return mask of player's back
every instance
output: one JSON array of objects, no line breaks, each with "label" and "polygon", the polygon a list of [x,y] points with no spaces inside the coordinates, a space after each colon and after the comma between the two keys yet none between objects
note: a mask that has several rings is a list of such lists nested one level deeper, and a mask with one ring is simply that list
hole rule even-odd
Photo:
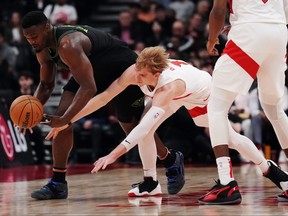
[{"label": "player's back", "polygon": [[234,25],[246,23],[281,23],[286,24],[286,18],[284,9],[283,0],[235,0],[229,1],[230,11],[230,24]]},{"label": "player's back", "polygon": [[[78,26],[66,25],[54,27],[55,32],[54,35],[55,39],[58,43],[63,37],[65,35],[71,34],[75,32],[80,32],[87,36],[90,40],[92,45],[91,50],[87,55],[90,61],[94,71],[94,77],[96,81],[98,93],[99,92],[103,91],[116,79],[130,66],[136,62],[137,55],[134,51],[129,48],[127,44],[109,34],[86,25]],[[65,65],[62,61],[57,51],[51,58],[58,66],[61,65],[64,67]]]},{"label": "player's back", "polygon": [[207,86],[210,86],[211,82],[211,75],[207,72],[198,69],[190,64],[180,60],[169,59],[169,67],[163,71],[159,77],[159,78],[158,82],[153,91],[150,91],[148,87],[145,85],[141,87],[142,91],[147,95],[151,97],[153,97],[153,96],[157,89],[158,89],[165,85],[178,79],[179,79],[183,80],[186,84],[186,91],[182,94],[184,95],[188,94],[193,93],[193,95],[197,97],[196,94],[200,93],[200,95],[203,90],[206,90]]}]

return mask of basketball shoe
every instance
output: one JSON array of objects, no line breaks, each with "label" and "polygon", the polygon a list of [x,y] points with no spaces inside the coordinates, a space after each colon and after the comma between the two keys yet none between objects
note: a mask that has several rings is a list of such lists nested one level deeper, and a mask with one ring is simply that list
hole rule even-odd
[{"label": "basketball shoe", "polygon": [[135,197],[152,196],[156,196],[162,194],[161,187],[158,181],[154,181],[152,177],[144,177],[144,181],[132,185],[133,189],[132,189],[128,192],[128,196],[131,197]]},{"label": "basketball shoe", "polygon": [[167,182],[167,190],[169,194],[177,194],[183,187],[185,183],[184,166],[184,158],[183,154],[179,151],[175,151],[176,157],[176,159],[173,165],[167,168],[165,168],[166,172]]},{"label": "basketball shoe", "polygon": [[137,206],[158,206],[160,207],[162,203],[162,197],[160,196],[147,196],[145,197],[128,197],[128,201],[129,203],[134,205]]},{"label": "basketball shoe", "polygon": [[230,183],[226,185],[222,185],[219,180],[214,182],[217,184],[213,186],[208,193],[201,197],[198,201],[200,204],[215,205],[223,205],[236,204],[240,204],[242,200],[242,199],[237,182],[234,180],[230,182]]},{"label": "basketball shoe", "polygon": [[[280,189],[284,191],[288,190],[288,174],[282,170],[281,170],[280,166],[279,168],[275,162],[271,160],[267,160],[269,167],[268,171],[265,173],[263,173],[263,176],[269,179]],[[288,200],[288,197],[287,198]]]},{"label": "basketball shoe", "polygon": [[48,184],[47,184],[41,188],[32,192],[31,195],[32,198],[40,200],[59,199],[66,199],[68,195],[68,193],[67,182],[63,183],[57,182],[50,180],[49,179]]}]

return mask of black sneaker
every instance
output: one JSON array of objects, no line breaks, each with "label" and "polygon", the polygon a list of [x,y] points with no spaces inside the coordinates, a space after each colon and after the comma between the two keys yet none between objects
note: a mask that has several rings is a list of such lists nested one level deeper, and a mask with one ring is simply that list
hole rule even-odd
[{"label": "black sneaker", "polygon": [[231,181],[228,185],[222,185],[219,180],[215,181],[216,185],[212,187],[208,193],[201,197],[198,201],[200,204],[215,205],[223,205],[236,204],[240,204],[242,200],[242,199],[237,182],[235,180]]},{"label": "black sneaker", "polygon": [[158,181],[154,181],[152,177],[144,177],[144,181],[139,183],[134,184],[132,185],[133,189],[132,189],[128,192],[128,196],[131,197],[135,197],[152,196],[156,196],[162,194],[161,187]]},{"label": "black sneaker", "polygon": [[286,191],[288,188],[288,174],[282,170],[280,169],[282,168],[278,167],[276,163],[271,160],[267,160],[267,162],[269,166],[269,170],[265,173],[264,172],[263,176],[269,179],[280,189],[284,191]]},{"label": "black sneaker", "polygon": [[165,168],[166,172],[167,180],[167,190],[169,194],[177,194],[183,187],[185,183],[184,166],[184,158],[183,154],[180,151],[176,151],[175,153],[176,155],[176,159],[174,163],[171,167],[167,168]]},{"label": "black sneaker", "polygon": [[41,188],[32,192],[31,195],[32,198],[39,200],[60,199],[66,199],[68,195],[68,193],[67,182],[63,183],[57,182],[50,180],[49,180],[48,184],[47,184]]}]

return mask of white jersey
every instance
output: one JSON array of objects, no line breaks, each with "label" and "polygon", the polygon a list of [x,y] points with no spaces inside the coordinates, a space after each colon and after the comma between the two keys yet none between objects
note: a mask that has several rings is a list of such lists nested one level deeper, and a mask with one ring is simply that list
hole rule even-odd
[{"label": "white jersey", "polygon": [[172,106],[175,111],[181,106],[185,106],[188,110],[198,106],[202,107],[207,105],[207,100],[210,94],[211,80],[211,76],[208,72],[200,70],[189,64],[183,61],[170,59],[169,67],[163,71],[159,77],[158,82],[153,91],[150,91],[146,85],[140,87],[144,94],[149,97],[153,98],[156,91],[161,87],[175,80],[180,79],[184,81],[186,85],[186,89],[184,93],[173,100]]},{"label": "white jersey", "polygon": [[287,10],[287,0],[228,0],[230,8],[230,24],[235,25],[245,23],[278,23],[285,24],[287,23],[286,19],[285,10]]}]

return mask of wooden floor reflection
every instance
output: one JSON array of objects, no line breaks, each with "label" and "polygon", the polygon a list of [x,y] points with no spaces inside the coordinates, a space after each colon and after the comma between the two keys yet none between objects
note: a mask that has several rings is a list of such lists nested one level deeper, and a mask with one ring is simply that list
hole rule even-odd
[{"label": "wooden floor reflection", "polygon": [[[127,193],[132,183],[139,182],[142,178],[142,172],[141,168],[125,167],[104,171],[98,174],[91,174],[88,172],[81,174],[68,175],[69,189],[69,196],[67,200],[58,200],[38,201],[30,198],[31,191],[38,188],[46,183],[47,179],[42,179],[27,181],[26,180],[15,182],[4,182],[0,183],[0,215],[22,215],[108,215],[150,215],[155,216],[196,215],[211,216],[234,215],[248,216],[257,215],[288,215],[288,203],[279,203],[277,200],[277,195],[282,192],[277,188],[268,180],[262,176],[254,165],[250,164],[246,164],[238,167],[234,167],[234,175],[238,182],[243,198],[242,204],[231,206],[205,206],[197,204],[197,199],[207,191],[213,184],[213,178],[217,178],[216,167],[196,167],[192,166],[186,167],[186,183],[181,192],[177,195],[167,195],[166,181],[163,169],[158,168],[158,177],[161,183],[163,195],[159,197],[133,198],[128,198]],[[285,164],[281,167],[287,170],[287,165]]]}]

